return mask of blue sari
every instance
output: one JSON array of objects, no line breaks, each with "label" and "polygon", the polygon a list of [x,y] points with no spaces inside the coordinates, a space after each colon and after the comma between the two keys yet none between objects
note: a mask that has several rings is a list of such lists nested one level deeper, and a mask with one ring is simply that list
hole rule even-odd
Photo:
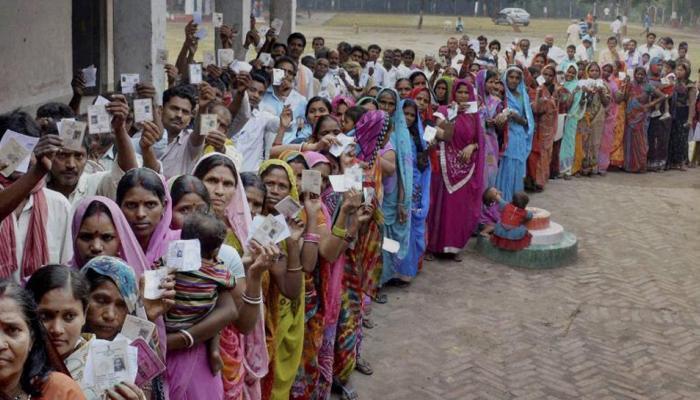
[{"label": "blue sari", "polygon": [[[508,121],[508,144],[501,159],[496,180],[496,186],[502,193],[502,199],[507,202],[511,201],[514,193],[524,190],[524,180],[526,173],[526,161],[530,153],[535,125],[534,118],[521,70],[516,67],[510,67],[503,73],[502,80],[506,88],[507,103],[508,107],[527,120],[527,125],[521,125],[512,120]],[[521,73],[521,80],[515,93],[508,88],[507,79],[508,73],[515,70]]]},{"label": "blue sari", "polygon": [[[413,160],[412,167],[413,175],[411,225],[408,254],[397,266],[396,273],[406,277],[416,277],[418,270],[418,266],[426,248],[425,235],[426,219],[428,215],[430,204],[430,189],[431,171],[430,160],[426,153],[427,162],[422,172],[418,167],[418,156],[419,150],[415,140],[411,140]],[[417,112],[414,124],[416,128],[421,148],[424,152],[428,145],[423,138],[423,124],[420,117],[420,113]],[[416,106],[414,102],[410,100],[404,100]]]},{"label": "blue sari", "polygon": [[384,237],[392,239],[398,242],[400,246],[398,253],[393,254],[383,250],[383,269],[380,283],[382,284],[392,278],[400,261],[408,256],[411,227],[411,217],[403,225],[399,221],[398,207],[400,203],[408,213],[411,209],[412,199],[411,192],[413,185],[413,162],[412,140],[407,126],[403,109],[404,102],[400,98],[395,89],[385,88],[378,93],[376,98],[378,101],[381,95],[388,92],[393,96],[396,102],[396,110],[392,116],[393,130],[390,137],[390,141],[396,154],[397,176],[404,189],[404,198],[402,203],[399,202],[399,189],[384,193],[382,208],[385,220],[384,230]]},{"label": "blue sari", "polygon": [[582,91],[578,87],[578,66],[574,63],[563,64],[562,69],[565,73],[568,69],[573,67],[576,71],[575,78],[570,81],[566,81],[563,85],[574,97],[570,108],[567,113],[565,125],[560,148],[560,173],[567,175],[571,175],[572,171],[575,153],[577,127],[580,119],[581,119],[585,110],[581,108]]}]

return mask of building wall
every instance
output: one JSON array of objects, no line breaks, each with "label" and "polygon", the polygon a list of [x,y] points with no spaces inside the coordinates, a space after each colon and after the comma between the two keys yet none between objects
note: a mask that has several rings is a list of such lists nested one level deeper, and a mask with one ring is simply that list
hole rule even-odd
[{"label": "building wall", "polygon": [[72,76],[72,49],[71,0],[2,0],[0,6],[0,82],[0,113],[19,107],[31,109],[40,104],[53,99],[67,100],[71,93],[70,83]]}]

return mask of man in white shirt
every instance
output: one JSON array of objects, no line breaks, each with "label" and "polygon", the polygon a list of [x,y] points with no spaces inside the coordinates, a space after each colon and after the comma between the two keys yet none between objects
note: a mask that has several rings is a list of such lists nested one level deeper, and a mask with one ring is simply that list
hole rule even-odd
[{"label": "man in white shirt", "polygon": [[660,46],[656,45],[656,41],[657,37],[655,33],[649,32],[646,36],[646,44],[639,49],[640,54],[649,54],[650,59],[657,58],[663,58],[663,50]]},{"label": "man in white shirt", "polygon": [[[297,72],[296,65],[292,59],[286,56],[278,58],[275,62],[274,68],[285,70],[285,77],[278,86],[272,85],[268,88],[262,99],[259,107],[261,111],[265,111],[273,115],[281,115],[285,107],[288,107],[292,112],[294,120],[304,119],[307,99],[300,94],[293,88],[294,80]],[[296,124],[292,124],[285,132],[283,142],[283,144],[291,143],[296,137]]]},{"label": "man in white shirt", "polygon": [[295,89],[303,96],[307,99],[312,98],[315,94],[313,88],[314,87],[313,72],[307,67],[301,64],[300,60],[306,45],[306,40],[304,34],[297,32],[293,32],[287,39],[288,56],[296,62],[298,66],[298,70],[295,82]]},{"label": "man in white shirt", "polygon": [[567,29],[567,45],[578,45],[580,41],[580,36],[581,32],[580,27],[578,21],[574,19]]},{"label": "man in white shirt", "polygon": [[376,44],[372,44],[368,47],[368,51],[369,57],[368,62],[365,68],[365,72],[374,78],[375,82],[380,83],[384,82],[384,76],[386,73],[386,69],[380,64],[378,60],[381,53],[381,47]]},{"label": "man in white shirt", "polygon": [[529,51],[530,45],[530,41],[527,39],[521,39],[519,43],[519,51],[516,52],[515,59],[516,62],[525,67],[529,67],[534,59],[535,53]]},{"label": "man in white shirt", "polygon": [[385,49],[383,57],[383,65],[387,73],[384,76],[383,87],[388,87],[393,88],[395,84],[398,79],[398,69],[394,66],[395,62],[394,60],[395,56],[394,51],[390,49]]},{"label": "man in white shirt", "polygon": [[594,51],[592,45],[592,38],[587,35],[582,38],[582,45],[577,46],[576,55],[576,62],[580,61],[589,62],[593,61],[593,55]]},{"label": "man in white shirt", "polygon": [[112,115],[112,124],[117,152],[117,162],[113,164],[109,171],[90,173],[84,173],[89,145],[87,132],[80,148],[62,148],[55,154],[47,181],[47,188],[63,194],[73,206],[82,199],[89,196],[99,195],[111,198],[116,197],[116,189],[119,181],[126,171],[138,167],[134,149],[125,127],[125,122],[130,110],[125,97],[121,95],[113,95],[113,101],[106,106],[107,111]]},{"label": "man in white shirt", "polygon": [[[14,251],[15,261],[4,260],[7,264],[0,269],[8,273],[1,278],[10,278],[19,283],[29,278],[29,272],[23,269],[22,261],[29,255],[24,252],[36,252],[40,250],[39,246],[46,246],[47,258],[40,261],[44,264],[66,264],[73,256],[73,247],[71,235],[71,206],[67,199],[61,194],[44,187],[30,184],[51,170],[53,155],[63,142],[55,135],[45,135],[39,139],[34,151],[35,161],[31,161],[26,174],[16,170],[6,179],[12,182],[9,187],[20,185],[12,189],[4,188],[2,192],[11,194],[11,198],[3,197],[4,202],[3,208],[11,207],[15,209],[3,219],[3,223],[11,223],[15,238],[3,237],[0,241],[0,246],[4,247],[3,254],[10,254]],[[38,138],[41,134],[39,127],[31,116],[24,112],[17,111],[0,116],[0,140],[8,129],[27,136]],[[33,227],[44,230],[45,243],[40,243]],[[44,208],[37,208],[37,200],[43,200]],[[37,268],[37,265],[29,265],[28,268]],[[28,242],[34,244],[28,248]]]},{"label": "man in white shirt", "polygon": [[241,153],[243,158],[240,172],[257,172],[261,162],[269,157],[269,152],[277,135],[283,135],[288,127],[280,123],[280,118],[258,108],[269,84],[267,77],[256,73],[250,74],[238,74],[237,79],[237,91],[230,106],[231,112],[235,115],[242,113],[247,122],[232,138],[237,150]]},{"label": "man in white shirt", "polygon": [[554,39],[555,41],[554,35],[546,35],[544,39],[544,45],[548,48],[547,55],[548,58],[554,60],[557,64],[561,64],[566,58],[566,52],[562,49],[558,47],[554,44]]},{"label": "man in white shirt", "polygon": [[678,59],[678,53],[674,47],[674,43],[672,37],[665,37],[661,41],[663,57],[665,61],[674,60]]},{"label": "man in white shirt", "polygon": [[599,61],[600,67],[609,63],[614,64],[621,59],[620,55],[617,48],[617,38],[614,36],[610,36],[607,41],[607,48],[603,50],[599,54]]},{"label": "man in white shirt", "polygon": [[618,44],[620,40],[620,34],[622,26],[622,18],[621,16],[617,16],[613,22],[610,25],[611,31],[617,40]]},{"label": "man in white shirt", "polygon": [[[160,162],[165,178],[190,173],[196,162],[202,155],[205,143],[205,136],[195,134],[193,130],[187,128],[192,120],[194,111],[197,104],[192,90],[189,86],[181,85],[166,90],[163,94],[162,123],[165,131],[153,146],[147,146],[149,151],[144,154],[140,142],[144,132],[139,132],[132,137],[132,143],[136,151],[142,154],[144,158],[144,165],[156,170],[155,164]],[[201,83],[200,88],[200,109],[204,110],[215,98],[214,90],[207,83]],[[210,145],[213,138],[207,136],[206,140]],[[154,156],[157,160],[151,160]]]}]

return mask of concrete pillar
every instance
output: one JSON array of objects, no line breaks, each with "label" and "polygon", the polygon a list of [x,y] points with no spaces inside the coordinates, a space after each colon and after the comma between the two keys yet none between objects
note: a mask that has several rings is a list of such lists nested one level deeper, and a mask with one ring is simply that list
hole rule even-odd
[{"label": "concrete pillar", "polygon": [[166,0],[120,0],[114,1],[113,18],[114,68],[115,82],[119,82],[121,73],[138,73],[142,82],[152,82],[158,94],[158,103],[160,103],[160,95],[165,88],[165,74],[163,66],[156,64],[157,50],[166,48]]},{"label": "concrete pillar", "polygon": [[[242,46],[245,39],[245,35],[250,29],[250,24],[251,4],[250,0],[214,0],[215,4],[215,11],[223,14],[225,24],[238,29],[238,34],[233,47],[235,58],[241,60],[245,60],[245,51]],[[220,48],[220,41],[216,33],[215,43],[217,49]]]},{"label": "concrete pillar", "polygon": [[279,36],[280,41],[286,43],[287,38],[291,33],[296,31],[296,12],[297,0],[271,0],[270,9],[270,22],[277,18],[281,19],[284,22]]}]

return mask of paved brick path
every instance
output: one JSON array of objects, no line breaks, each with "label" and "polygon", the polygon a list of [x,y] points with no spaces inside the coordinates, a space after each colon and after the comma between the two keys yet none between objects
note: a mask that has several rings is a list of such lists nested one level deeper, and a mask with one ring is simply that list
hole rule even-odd
[{"label": "paved brick path", "polygon": [[374,329],[367,332],[363,353],[376,370],[371,378],[355,374],[352,381],[362,400],[422,399],[700,399],[700,220],[700,170],[641,175],[613,173],[604,178],[582,178],[552,182],[544,193],[532,196],[531,204],[551,210],[553,219],[577,235],[580,241],[578,263],[563,269],[544,271],[520,270],[494,264],[476,254],[468,253],[461,264],[445,261],[428,263],[413,285],[407,290],[388,290],[389,304],[373,306]]}]

